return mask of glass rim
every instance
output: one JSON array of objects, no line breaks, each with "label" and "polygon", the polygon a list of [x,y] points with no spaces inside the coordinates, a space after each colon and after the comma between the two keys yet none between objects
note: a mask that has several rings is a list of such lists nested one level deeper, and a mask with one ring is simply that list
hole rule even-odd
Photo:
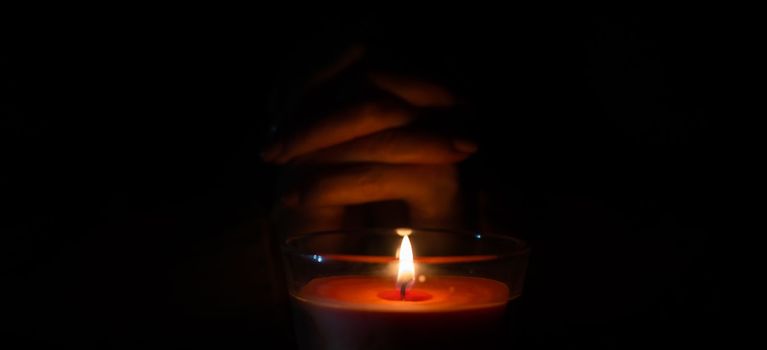
[{"label": "glass rim", "polygon": [[[424,231],[435,233],[443,233],[455,236],[468,237],[479,235],[484,239],[492,239],[500,241],[512,242],[517,245],[511,252],[491,255],[468,254],[449,256],[422,256],[415,259],[427,263],[438,264],[477,261],[476,262],[498,260],[526,255],[530,253],[530,245],[525,241],[515,237],[491,233],[487,233],[461,229],[423,228],[408,228],[415,232]],[[336,234],[358,234],[362,232],[373,232],[378,233],[387,230],[396,230],[396,228],[376,227],[374,228],[364,228],[346,229],[324,230],[299,234],[288,237],[281,242],[281,246],[283,253],[308,256],[316,258],[316,252],[303,251],[291,244],[292,242]],[[387,256],[367,254],[334,254],[330,256],[325,253],[324,257],[335,260],[378,263],[397,259],[393,256]]]}]

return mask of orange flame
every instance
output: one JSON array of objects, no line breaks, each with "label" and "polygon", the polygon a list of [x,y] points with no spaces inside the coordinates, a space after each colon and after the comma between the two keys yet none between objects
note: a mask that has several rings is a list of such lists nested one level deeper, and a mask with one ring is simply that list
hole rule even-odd
[{"label": "orange flame", "polygon": [[404,235],[402,241],[399,251],[398,258],[399,256],[399,266],[396,284],[398,288],[403,290],[410,287],[415,281],[415,272],[413,254],[411,243],[407,235]]}]

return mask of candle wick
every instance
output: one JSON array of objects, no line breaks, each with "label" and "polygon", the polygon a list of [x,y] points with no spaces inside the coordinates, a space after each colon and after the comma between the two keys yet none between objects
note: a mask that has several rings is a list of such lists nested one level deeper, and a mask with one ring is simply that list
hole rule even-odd
[{"label": "candle wick", "polygon": [[401,285],[400,292],[401,300],[404,300],[405,298],[406,291],[407,285],[408,284],[404,283]]}]

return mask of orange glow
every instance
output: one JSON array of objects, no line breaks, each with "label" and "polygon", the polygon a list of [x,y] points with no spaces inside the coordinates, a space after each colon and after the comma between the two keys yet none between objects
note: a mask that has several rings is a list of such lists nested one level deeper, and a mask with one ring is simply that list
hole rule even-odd
[{"label": "orange glow", "polygon": [[[311,305],[334,309],[377,311],[389,314],[393,312],[449,312],[464,310],[502,307],[508,302],[510,294],[507,286],[503,283],[493,280],[482,278],[458,276],[431,276],[423,283],[419,283],[418,288],[408,291],[408,296],[418,293],[429,295],[429,297],[418,301],[404,302],[398,297],[399,291],[391,288],[391,277],[363,276],[334,276],[314,279],[301,290],[295,297]],[[381,292],[391,292],[389,297],[381,297]]]}]

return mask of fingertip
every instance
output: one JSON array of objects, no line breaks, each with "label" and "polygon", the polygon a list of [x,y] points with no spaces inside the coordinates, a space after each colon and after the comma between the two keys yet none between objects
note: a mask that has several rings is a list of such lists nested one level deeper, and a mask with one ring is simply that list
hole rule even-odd
[{"label": "fingertip", "polygon": [[307,83],[307,87],[312,87],[327,81],[338,75],[349,67],[362,59],[366,51],[366,46],[359,44],[354,44],[346,49],[337,57],[335,61],[317,72]]}]

